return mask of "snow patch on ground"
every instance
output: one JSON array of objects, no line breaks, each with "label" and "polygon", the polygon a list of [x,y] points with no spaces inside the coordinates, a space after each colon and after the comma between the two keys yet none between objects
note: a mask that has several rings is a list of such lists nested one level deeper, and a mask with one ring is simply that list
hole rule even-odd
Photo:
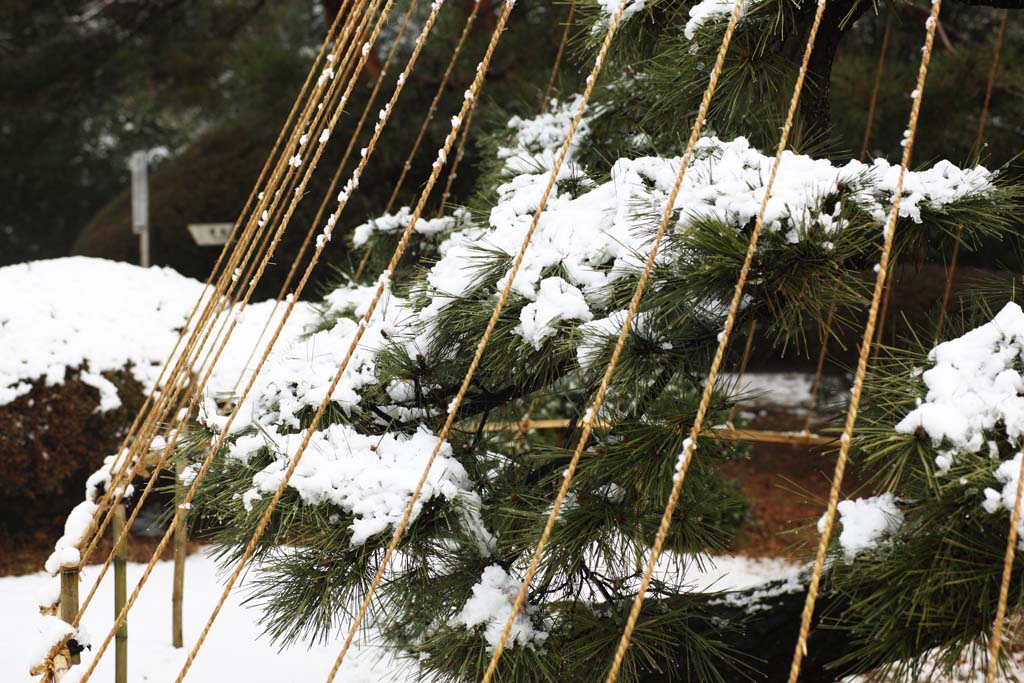
[{"label": "snow patch on ground", "polygon": [[[324,681],[342,643],[344,634],[326,645],[297,645],[280,650],[260,637],[259,610],[241,604],[246,592],[236,589],[228,600],[187,678],[195,682],[240,681],[247,683],[281,683],[285,681]],[[185,577],[186,592],[184,610],[185,649],[171,648],[171,602],[169,598],[173,563],[159,562],[129,617],[129,683],[172,683],[222,589],[213,560],[201,553],[187,558]],[[62,625],[37,619],[36,596],[55,580],[42,572],[28,576],[0,578],[0,601],[7,617],[0,621],[0,681],[29,681],[28,668],[38,660],[41,638],[52,638]],[[372,633],[369,639],[356,641],[336,679],[348,683],[372,683],[410,680],[416,667],[412,662],[400,659],[373,644]],[[84,625],[94,641],[100,641],[110,627],[113,601],[112,583],[108,574],[95,598],[95,603],[85,614]],[[113,681],[113,652],[106,653],[92,678],[97,681]],[[129,590],[136,584],[145,565],[128,563]],[[81,591],[90,587],[99,567],[87,567]],[[86,667],[74,666],[64,683],[77,683]],[[90,663],[96,648],[83,652],[83,665]],[[45,633],[27,625],[35,621]]]},{"label": "snow patch on ground", "polygon": [[[101,411],[116,409],[122,404],[114,386],[102,373],[128,370],[147,392],[155,385],[162,367],[203,290],[203,284],[183,276],[169,268],[143,268],[125,263],[85,257],[73,257],[24,263],[0,268],[0,306],[0,407],[31,391],[31,381],[40,379],[50,386],[62,383],[68,370],[81,368],[81,380],[99,390]],[[211,389],[230,392],[249,358],[249,354],[273,307],[273,301],[251,304],[239,322],[211,380]],[[314,320],[312,307],[300,303],[286,325],[285,339],[294,338]],[[275,314],[275,322],[279,321],[284,309],[282,305]]]}]

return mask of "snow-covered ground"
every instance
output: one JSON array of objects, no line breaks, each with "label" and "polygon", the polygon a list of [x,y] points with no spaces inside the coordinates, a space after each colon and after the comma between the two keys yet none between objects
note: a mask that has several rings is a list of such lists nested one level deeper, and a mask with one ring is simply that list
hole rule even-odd
[{"label": "snow-covered ground", "polygon": [[[275,683],[324,680],[338,652],[341,639],[326,646],[296,646],[280,650],[260,636],[259,609],[241,604],[245,597],[244,585],[235,589],[218,618],[187,679],[199,683],[242,681],[246,683]],[[174,681],[189,649],[222,590],[214,562],[203,553],[189,556],[186,566],[186,592],[184,608],[186,647],[178,651],[170,646],[172,563],[158,562],[129,619],[129,682],[134,683],[162,683]],[[51,587],[52,577],[42,572],[20,577],[0,578],[0,603],[7,618],[0,620],[0,681],[29,680],[27,672],[40,637],[32,628],[38,593]],[[782,560],[720,557],[700,568],[691,562],[687,569],[697,589],[712,586],[716,589],[748,587],[793,571],[794,565]],[[394,657],[373,644],[372,632],[350,651],[336,680],[346,683],[371,683],[409,680],[416,669],[414,662]],[[108,576],[103,583],[83,622],[93,641],[101,641],[113,621],[112,583]],[[92,680],[108,681],[113,679],[113,655],[106,653]],[[133,587],[145,565],[130,562],[128,569],[129,590]],[[98,568],[88,567],[82,587],[89,588]],[[64,683],[75,683],[85,667],[75,667]],[[92,655],[86,651],[82,660],[87,663]]]},{"label": "snow-covered ground", "polygon": [[[100,410],[115,409],[121,404],[115,387],[100,373],[127,369],[148,390],[155,382],[203,288],[203,283],[183,276],[169,268],[146,268],[97,258],[71,257],[23,263],[0,268],[0,363],[0,407],[29,392],[33,380],[44,378],[49,385],[63,383],[67,369],[82,369],[82,380],[100,390]],[[241,316],[211,380],[213,392],[232,390],[275,305],[269,301],[250,304]],[[311,305],[299,303],[290,317],[282,339],[293,340],[315,319]],[[284,305],[275,312],[275,322],[280,320]]]}]

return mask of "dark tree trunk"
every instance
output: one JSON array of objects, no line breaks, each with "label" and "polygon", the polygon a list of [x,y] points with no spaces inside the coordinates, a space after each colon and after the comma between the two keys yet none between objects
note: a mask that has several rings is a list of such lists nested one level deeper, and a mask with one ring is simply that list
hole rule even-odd
[{"label": "dark tree trunk", "polygon": [[871,5],[867,0],[834,0],[829,2],[823,15],[814,47],[809,60],[807,77],[800,101],[800,125],[804,142],[827,143],[831,132],[831,73],[840,42],[845,34]]}]

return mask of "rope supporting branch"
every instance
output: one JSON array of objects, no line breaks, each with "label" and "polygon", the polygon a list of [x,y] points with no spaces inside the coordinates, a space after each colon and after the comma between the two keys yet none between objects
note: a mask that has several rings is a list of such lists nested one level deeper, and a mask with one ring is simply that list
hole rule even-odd
[{"label": "rope supporting branch", "polygon": [[445,185],[441,197],[436,215],[437,219],[443,216],[460,163],[463,159],[471,125],[476,109],[477,98],[471,103],[462,126],[460,128],[461,137],[457,147],[455,157],[451,165]]},{"label": "rope supporting branch", "polygon": [[[254,370],[245,391],[232,412],[221,434],[208,455],[181,505],[176,511],[165,533],[149,561],[139,581],[110,631],[98,650],[90,666],[81,679],[82,683],[88,680],[109,644],[113,635],[123,622],[149,577],[156,562],[177,526],[183,519],[184,513],[195,494],[202,479],[212,462],[213,455],[217,452],[235,417],[239,406],[243,403],[272,347],[295,303],[294,298],[279,324],[272,341],[266,349],[259,367]],[[322,143],[317,149],[295,194],[284,221],[280,225],[255,277],[249,284],[249,296],[261,276],[300,197],[323,151]],[[389,2],[376,25],[373,34],[360,51],[359,65],[347,85],[341,103],[332,113],[329,128],[335,127],[354,84],[356,77],[361,70],[391,6]],[[206,375],[203,379],[203,385],[207,381],[223,350],[224,344],[218,350]],[[380,0],[374,0],[366,16],[374,14],[380,5]],[[343,47],[339,42],[335,49],[335,58]],[[313,260],[306,272],[307,277],[315,264]],[[235,316],[229,331],[233,329],[238,320]],[[334,88],[335,80],[331,79],[330,88]],[[164,453],[165,458],[169,448]]]},{"label": "rope supporting branch", "polygon": [[905,175],[910,163],[918,122],[921,104],[942,0],[933,0],[927,25],[927,31],[915,90],[912,95],[912,104],[899,173],[893,195],[893,202],[885,229],[883,246],[867,321],[865,327],[845,425],[840,441],[840,447],[810,583],[801,618],[801,624],[788,678],[789,683],[797,683],[803,659],[807,651],[807,643],[825,560],[835,520],[835,515],[850,449],[873,340],[883,289],[888,276],[889,265],[899,212]]},{"label": "rope supporting branch", "polygon": [[[657,561],[662,551],[710,403],[726,348],[738,315],[744,287],[751,269],[772,191],[793,124],[806,76],[809,62],[826,6],[826,0],[819,0],[810,30],[788,110],[744,260],[735,286],[723,329],[708,374],[689,437],[685,440],[673,480],[673,487],[665,507],[643,576],[605,683],[614,683],[625,659]],[[681,168],[666,206],[659,229],[659,239],[665,233],[685,171]],[[638,284],[631,313],[635,314],[647,278],[643,278]],[[737,2],[731,18],[733,26],[739,15],[740,6]],[[648,274],[654,263],[656,248],[649,258],[646,267]],[[720,60],[724,60],[728,46],[724,41],[720,51]],[[625,325],[618,341],[620,345],[624,344],[627,330]],[[605,376],[610,381],[612,366]],[[632,317],[627,315],[627,326]],[[599,408],[595,402],[594,413]],[[706,95],[709,102],[711,93]],[[695,134],[699,132],[695,124]]]},{"label": "rope supporting branch", "polygon": [[[751,429],[738,429],[726,427],[714,427],[704,431],[701,437],[727,441],[745,441],[813,446],[827,445],[836,442],[834,437],[809,433],[805,431],[795,432],[775,431]],[[546,419],[526,419],[515,422],[487,422],[483,428],[483,432],[513,432],[517,438],[531,430],[558,429],[566,429],[573,426],[573,421],[566,418],[550,418]],[[610,422],[598,419],[594,424],[594,428],[605,429],[612,427]]]},{"label": "rope supporting branch", "polygon": [[[877,100],[883,75],[889,40],[891,35],[892,19],[891,13],[887,18],[883,34],[872,88],[869,100],[862,143],[857,160],[863,162],[867,154],[869,144],[872,134],[877,108]],[[818,395],[821,385],[825,361],[827,357],[827,347],[832,331],[836,307],[834,303],[830,306],[824,327],[821,334],[821,346],[815,374],[808,402],[808,411],[805,423],[805,431],[809,431],[817,407]]]},{"label": "rope supporting branch", "polygon": [[471,361],[457,394],[448,406],[446,420],[438,435],[436,442],[379,566],[347,635],[345,643],[327,679],[327,683],[331,683],[337,673],[365,615],[391,558],[407,527],[413,510],[429,474],[430,470],[448,435],[502,311],[548,199],[557,181],[559,171],[565,159],[599,75],[625,5],[624,0],[609,22],[609,28],[590,75],[576,111],[525,235],[487,325],[478,343]]},{"label": "rope supporting branch", "polygon": [[[1009,590],[1018,536],[1018,529],[1021,517],[1022,497],[1022,487],[1020,483],[1024,478],[1024,456],[1022,456],[1022,464],[1018,471],[1017,485],[1015,493],[1014,505],[1010,519],[1008,535],[1005,551],[996,614],[989,646],[989,658],[986,679],[987,683],[995,683],[1002,641],[1003,627],[1007,609]],[[986,94],[985,106],[975,146],[979,153],[984,127],[984,121],[998,61],[999,51],[1008,11],[1004,10],[1002,16]]]},{"label": "rope supporting branch", "polygon": [[385,208],[384,213],[389,213],[393,207],[409,171],[413,160],[421,145],[428,127],[433,119],[442,96],[472,29],[479,12],[480,2],[473,2],[471,9],[436,92],[429,106],[425,117],[404,163]]},{"label": "rope supporting branch", "polygon": [[572,27],[575,13],[577,0],[571,0],[565,21],[565,27],[558,46],[550,77],[543,94],[539,110],[539,114],[545,114],[548,105],[550,96],[556,81]]},{"label": "rope supporting branch", "polygon": [[[232,319],[227,331],[222,324],[214,343],[208,347],[207,355],[201,367],[206,372],[201,372],[202,380],[192,391],[181,392],[177,405],[172,414],[177,415],[177,423],[166,428],[164,435],[166,443],[149,479],[133,510],[122,536],[126,535],[131,525],[151,491],[160,472],[173,449],[196,403],[212,374],[213,370],[237,323],[240,311],[233,316],[224,317]],[[79,613],[79,619],[91,602],[100,582],[109,568],[113,557],[112,553],[106,559]],[[264,255],[259,273],[249,282],[249,286],[241,305],[248,301],[272,254],[269,250]],[[297,142],[298,131],[302,130],[307,122],[313,99],[311,98],[307,103],[302,123],[297,127],[292,136]],[[147,448],[154,437],[154,433],[146,433],[143,438],[137,439],[138,449]],[[144,460],[137,451],[135,455],[136,460],[133,470],[133,476]],[[188,408],[183,410],[184,400],[192,393]],[[199,347],[200,351],[208,340],[208,333]],[[103,526],[92,544],[94,545],[102,533]],[[118,503],[124,494],[123,488],[117,499]],[[177,390],[187,385],[187,381],[175,389]],[[285,163],[283,156],[279,163],[279,167]],[[332,101],[332,97],[329,93],[326,101]],[[214,347],[218,351],[211,357]],[[323,107],[318,107],[317,111],[321,111]]]},{"label": "rope supporting branch", "polygon": [[[276,184],[286,155],[281,155],[271,177],[268,189],[261,193],[256,208],[231,251],[231,255],[195,326],[191,327],[192,315],[181,331],[183,335],[191,329],[192,333],[183,351],[177,358],[172,375],[166,380],[157,379],[153,391],[161,390],[159,400],[132,438],[132,442],[127,455],[107,486],[102,500],[94,516],[91,531],[85,535],[93,537],[85,552],[80,554],[79,568],[87,562],[109,522],[110,501],[120,492],[114,505],[121,501],[126,483],[131,481],[138,473],[141,461],[140,450],[151,442],[156,431],[169,415],[177,414],[183,408],[183,400],[175,401],[186,384],[196,358],[192,354],[198,354],[206,343],[217,316],[224,311],[223,297],[235,280],[231,276],[237,267],[242,248],[251,243],[256,217],[263,208],[266,196]],[[240,225],[284,138],[284,134],[293,120],[299,104],[308,92],[314,74],[322,62],[328,39],[315,59],[285,124],[243,211],[231,232],[236,234]],[[216,271],[231,243],[230,238],[213,270]],[[328,38],[333,35],[338,25],[337,17],[328,33]],[[105,507],[108,512],[97,527],[96,523]],[[206,288],[197,302],[197,308],[203,301]],[[131,471],[126,477],[127,467],[133,463]],[[169,357],[168,362],[175,357],[176,349]],[[307,110],[299,118],[305,120]],[[118,453],[125,450],[124,444]],[[293,135],[292,143],[298,138]],[[95,586],[89,596],[95,592]]]},{"label": "rope supporting branch", "polygon": [[[1000,20],[993,50],[993,54],[987,78],[985,93],[975,140],[972,148],[971,165],[976,166],[980,158],[984,136],[995,78],[997,73],[1008,14],[1008,10],[1003,9],[1000,14]],[[963,224],[958,226],[955,237],[941,303],[933,341],[936,346],[939,342],[944,324],[958,262],[959,253],[962,241]]]},{"label": "rope supporting branch", "polygon": [[[273,512],[305,450],[323,412],[349,361],[382,294],[386,279],[382,278],[376,295],[361,324],[325,398],[306,433],[303,441],[273,498],[259,522],[251,540],[226,584],[223,592],[176,680],[182,681],[195,658],[226,599],[245,566],[268,523]],[[367,149],[352,177],[341,202],[329,221],[324,234],[329,237],[331,228],[336,222],[337,217],[346,205],[349,194],[358,184],[358,179],[369,159],[379,137],[388,120],[404,84],[416,61],[424,43],[434,23],[443,3],[435,2],[432,6],[431,13],[425,24],[404,72],[398,83],[390,101],[381,112],[381,124],[376,127]],[[304,286],[327,241],[318,239],[317,248],[299,286],[300,290]],[[279,326],[260,360],[260,368],[266,359],[281,330]],[[285,315],[289,315],[295,302],[293,298]],[[246,389],[246,394],[255,383],[252,379]],[[434,179],[441,166],[436,163]],[[391,8],[390,0],[384,12]],[[413,220],[407,232],[415,225]],[[396,251],[396,260],[401,254]],[[206,473],[201,469],[201,475]]]},{"label": "rope supporting branch", "polygon": [[334,195],[342,173],[348,162],[376,100],[384,80],[402,42],[403,37],[418,4],[418,0],[411,0],[378,76],[344,152],[314,217],[310,224],[302,243],[290,266],[287,274],[265,323],[259,334],[231,393],[235,393],[244,376],[244,368],[248,367],[261,347],[262,341],[270,327],[281,302],[287,294],[299,265],[311,243],[328,204]]},{"label": "rope supporting branch", "polygon": [[[366,327],[365,323],[371,318],[388,281],[387,277],[403,253],[415,224],[419,217],[431,189],[437,178],[454,141],[457,131],[460,117],[455,117],[444,145],[439,152],[438,162],[434,164],[433,171],[421,196],[411,222],[403,234],[392,258],[391,267],[385,271],[385,276],[381,278],[376,295],[370,303],[363,322],[357,329],[356,334],[333,380],[331,388],[327,392],[328,397],[333,393]],[[237,408],[229,417],[222,431],[222,435],[214,445],[195,477],[182,505],[177,510],[164,537],[160,542],[143,575],[117,620],[122,622],[152,570],[156,558],[165,546],[172,531],[180,523],[183,516],[182,511],[194,496],[200,483],[212,463],[213,457],[222,443],[224,434],[228,433],[231,425],[237,414]],[[328,403],[326,397],[313,419],[304,439],[276,493],[259,524],[247,549],[215,609],[207,626],[207,631],[235,581],[267,524],[269,519],[305,449],[314,430]],[[500,16],[487,51],[477,70],[477,74],[464,102],[462,111],[463,115],[471,102],[479,93],[489,63],[513,3],[506,1],[504,10]],[[243,393],[243,401],[255,382],[256,375],[266,360],[287,318],[295,304],[296,299],[292,298],[282,320],[265,350],[259,363]],[[302,290],[327,240],[318,241],[317,248],[296,291],[296,295]],[[373,148],[372,140],[367,152],[352,179],[353,191],[358,183],[358,174],[369,158]],[[93,667],[109,643],[111,635],[109,632],[93,663]],[[335,219],[344,207],[348,196],[347,191],[334,215]],[[391,108],[385,112],[382,124],[386,124]],[[367,45],[372,43],[380,29],[379,23],[371,40]],[[389,1],[384,10],[384,17],[390,9],[392,3]],[[178,680],[186,674],[184,668]],[[341,110],[335,112],[335,121]],[[437,3],[434,8],[439,8],[441,3]],[[375,139],[381,130],[375,132]]]},{"label": "rope supporting branch", "polygon": [[[383,214],[389,214],[392,209],[415,156],[418,151],[429,125],[433,119],[438,105],[459,57],[469,36],[479,12],[480,2],[473,2],[472,7],[438,87],[415,139],[413,145],[402,166],[399,177],[386,204]],[[372,252],[372,246],[367,245],[352,277],[353,281],[358,281],[366,267]]]}]

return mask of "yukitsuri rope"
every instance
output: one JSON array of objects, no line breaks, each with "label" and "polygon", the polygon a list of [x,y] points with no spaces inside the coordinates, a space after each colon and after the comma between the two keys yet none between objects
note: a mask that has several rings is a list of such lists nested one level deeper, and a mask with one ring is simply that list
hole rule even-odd
[{"label": "yukitsuri rope", "polygon": [[[414,158],[419,149],[428,127],[436,112],[437,107],[474,24],[480,8],[480,0],[474,0],[473,5],[439,85],[416,137],[413,145],[403,165],[398,179],[387,202],[383,213],[387,215],[391,211],[406,177],[410,169]],[[368,262],[373,249],[368,244],[353,275],[353,280],[358,281],[362,274]]]},{"label": "yukitsuri rope", "polygon": [[[184,511],[196,494],[199,484],[209,468],[244,400],[257,378],[259,367],[253,373],[247,386],[221,433],[196,476],[182,503],[177,509],[164,535],[150,559],[139,581],[118,617],[113,627],[108,633],[80,682],[88,680],[116,632],[123,622],[149,577],[156,562],[184,515]],[[249,295],[262,275],[296,205],[322,153],[324,145],[320,144],[317,148],[311,161],[307,167],[306,174],[296,191],[290,208],[278,229],[256,275],[249,283]],[[389,0],[376,25],[370,38],[362,47],[359,66],[346,86],[346,92],[340,104],[332,113],[329,130],[335,127],[360,70],[365,63],[370,48],[375,41],[393,3]],[[221,344],[203,381],[204,386],[218,361],[225,344]],[[287,319],[287,313],[280,322],[274,336],[275,341]],[[381,0],[374,0],[368,14],[374,14]],[[264,352],[259,368],[269,355],[273,341]],[[237,322],[236,316],[228,333]],[[342,46],[338,44],[336,52],[340,51]]]},{"label": "yukitsuri rope", "polygon": [[[870,96],[861,148],[857,159],[863,163],[866,156],[873,128],[877,107],[877,99],[883,74],[886,55],[891,32],[892,19],[891,15],[887,17],[880,48],[872,90]],[[821,336],[821,346],[814,380],[811,388],[804,431],[809,433],[817,403],[828,347],[828,342],[831,336],[833,322],[837,306],[833,303],[830,307]]]},{"label": "yukitsuri rope", "polygon": [[[354,621],[351,625],[344,644],[327,679],[327,683],[332,683],[371,603],[374,594],[405,531],[433,464],[443,445],[452,426],[505,304],[526,252],[551,192],[557,181],[559,171],[565,159],[602,67],[625,5],[623,0],[610,22],[608,32],[590,75],[575,114],[525,235],[487,325],[476,347],[475,352],[457,394],[448,406],[446,420],[438,434],[435,444],[390,541],[389,545],[369,587]],[[425,196],[433,188],[429,187],[424,190]],[[485,675],[484,680],[488,680],[489,675]]]},{"label": "yukitsuri rope", "polygon": [[[789,138],[817,34],[826,6],[826,0],[819,0],[810,30],[785,121],[745,257],[730,303],[723,330],[720,336],[689,437],[684,443],[674,477],[672,491],[666,504],[644,573],[605,683],[614,683],[624,661],[655,567],[664,545],[704,420],[711,401],[720,368],[739,309],[744,287],[750,271],[773,187]],[[633,301],[602,386],[606,388],[625,339],[629,324],[638,307],[648,275],[653,266],[657,248],[671,218],[675,201],[685,173],[684,165],[677,176],[663,215],[655,243],[635,292]],[[713,92],[710,82],[688,148],[691,152]],[[727,35],[738,19],[741,6],[739,0],[733,10]],[[728,45],[724,40],[716,66],[720,71]],[[590,413],[595,414],[600,408],[596,402]]]},{"label": "yukitsuri rope", "polygon": [[[314,74],[323,61],[327,40],[320,50],[252,191],[221,253],[193,310],[182,329],[181,334],[147,400],[159,389],[160,395],[152,410],[141,423],[139,418],[146,409],[146,404],[141,408],[118,453],[124,451],[131,438],[132,446],[105,491],[92,522],[93,531],[91,542],[80,556],[79,569],[88,561],[109,521],[109,511],[115,506],[109,503],[118,488],[123,489],[118,500],[123,496],[124,485],[138,473],[142,460],[138,455],[143,445],[151,442],[154,433],[164,419],[182,409],[182,401],[172,410],[168,409],[187,382],[181,382],[182,376],[188,374],[196,358],[192,358],[192,352],[202,349],[216,320],[214,313],[223,310],[222,299],[232,280],[230,276],[238,262],[238,257],[244,244],[248,244],[252,236],[251,219],[239,237],[239,229],[284,140],[285,133],[292,125],[300,103],[305,99]],[[209,299],[205,299],[208,289],[225,258],[230,253],[228,265],[222,272]],[[193,327],[192,322],[204,299],[206,304],[197,324]],[[164,380],[163,374],[173,359],[175,364],[171,376]],[[180,355],[176,355],[185,334],[190,334],[185,348]],[[336,32],[341,12],[328,31],[328,38]],[[96,524],[104,510],[108,513],[97,528]],[[253,216],[258,215],[262,205],[262,197]],[[124,476],[133,462],[130,474]]]},{"label": "yukitsuri rope", "polygon": [[[1022,493],[1024,477],[1024,456],[1018,474],[1014,505],[1010,520],[1010,525],[1004,559],[996,614],[989,646],[989,659],[986,679],[988,683],[995,683],[1002,641],[1003,625],[1007,609],[1009,589],[1018,537],[1018,527],[1021,519]],[[982,137],[992,88],[998,62],[998,58],[1007,16],[1007,10],[1003,9],[993,61],[990,71],[982,117],[975,145],[976,154],[975,161],[980,153]]]},{"label": "yukitsuri rope", "polygon": [[862,145],[858,157],[859,161],[863,161],[867,154],[868,147],[872,132],[876,112],[877,102],[881,81],[884,71],[884,67],[891,30],[892,18],[890,14],[887,18],[881,43],[874,81],[870,97]]},{"label": "yukitsuri rope", "polygon": [[884,233],[884,241],[871,304],[864,332],[845,425],[840,441],[840,447],[814,566],[801,619],[801,624],[788,679],[789,683],[797,683],[803,659],[807,651],[807,643],[822,573],[832,531],[842,483],[850,449],[874,334],[882,292],[887,276],[901,200],[905,175],[910,162],[918,123],[919,114],[942,0],[933,0],[916,86],[912,98],[912,104],[898,179],[893,194],[893,202]]},{"label": "yukitsuri rope", "polygon": [[540,106],[539,113],[543,115],[546,111],[551,93],[553,90],[571,31],[576,7],[576,0],[571,0],[565,21],[565,26],[556,54],[549,80],[543,94]]},{"label": "yukitsuri rope", "polygon": [[830,307],[820,338],[821,347],[818,358],[815,376],[811,389],[807,409],[807,414],[803,431],[809,434],[816,407],[822,380],[825,360],[827,356],[827,351],[837,306],[833,303]]},{"label": "yukitsuri rope", "polygon": [[418,4],[418,0],[411,0],[378,76],[340,161],[300,247],[278,292],[275,302],[234,386],[232,393],[236,391],[244,376],[245,371],[261,347],[262,342],[282,301],[286,295],[300,263],[313,239],[330,199],[334,196],[337,184],[374,105],[384,80],[402,42],[403,37]]},{"label": "yukitsuri rope", "polygon": [[457,170],[463,158],[467,141],[469,137],[469,132],[476,109],[477,100],[474,100],[469,107],[466,117],[460,130],[461,137],[443,190],[436,216],[438,218],[443,217],[446,206],[454,181],[457,176]]},{"label": "yukitsuri rope", "polygon": [[[280,499],[326,407],[329,403],[329,399],[340,380],[345,369],[366,328],[366,323],[371,317],[383,294],[387,281],[387,277],[382,277],[376,293],[337,372],[325,397],[312,421],[310,426],[281,483],[259,523],[251,541],[239,563],[217,605],[204,633],[208,630],[232,586],[269,522],[270,516]],[[395,264],[402,254],[428,195],[443,165],[443,160],[450,149],[458,126],[458,116],[453,121],[453,129],[448,135],[445,145],[439,152],[439,157],[411,221],[397,247],[392,260],[392,267],[385,271],[385,275],[391,272]],[[394,101],[406,79],[402,78],[391,103],[382,113],[382,127],[377,129],[359,168],[354,172],[338,208],[332,216],[324,233],[325,237],[329,237],[331,227],[346,204],[349,193],[357,187],[359,175],[369,157],[377,138],[393,107]],[[505,10],[501,16],[490,46],[480,66],[473,86],[467,96],[466,101],[473,98],[478,92],[497,41],[513,3],[506,1]],[[212,455],[220,448],[221,438],[213,447],[209,456],[197,474],[185,499],[185,504],[190,501],[212,461]],[[318,240],[316,250],[298,288],[297,293],[305,285],[318,257],[328,240]],[[283,322],[275,332],[257,368],[262,367],[282,328]],[[181,518],[181,507],[172,520],[168,534],[172,531]],[[238,414],[236,410],[229,418],[222,433],[228,432],[233,419]],[[295,299],[291,299],[284,316],[286,320],[295,303]],[[255,372],[243,393],[247,395],[255,381]],[[430,20],[431,24],[441,3],[435,2]],[[178,678],[179,682],[187,672],[188,662]],[[411,69],[413,59],[406,69],[406,76]],[[166,534],[160,544],[165,544],[168,538]],[[392,5],[390,1],[385,10],[385,15]],[[196,651],[192,651],[189,661],[194,657]],[[425,27],[424,36],[429,28],[429,24]],[[137,590],[130,599],[134,600]],[[413,54],[418,54],[418,48]]]},{"label": "yukitsuri rope", "polygon": [[393,207],[402,186],[425,136],[426,130],[433,119],[442,96],[472,29],[480,9],[480,0],[474,0],[472,7],[457,42],[451,57],[443,74],[437,90],[430,104],[426,115],[416,137],[413,145],[404,163],[400,174],[389,197],[384,213],[390,212]]},{"label": "yukitsuri rope", "polygon": [[[757,319],[753,318],[750,322],[747,333],[747,337],[736,376],[736,382],[738,388],[741,383],[751,355],[755,333],[757,326]],[[735,403],[730,410],[726,422],[731,427],[739,404]]]},{"label": "yukitsuri rope", "polygon": [[[167,428],[165,435],[171,435],[171,439],[163,449],[161,456],[124,527],[118,540],[114,544],[115,549],[124,541],[132,524],[140,511],[144,502],[153,489],[156,480],[168,456],[173,449],[194,406],[211,376],[214,368],[237,322],[237,316],[232,316],[232,322],[227,331],[227,337],[223,338],[211,363],[209,351],[204,362],[205,373],[202,374],[202,381],[192,390],[192,398],[187,409],[183,411],[182,407],[189,392],[181,392],[177,405],[172,414],[178,415],[178,421],[176,425]],[[73,624],[77,626],[95,594],[113,559],[113,551],[108,556],[84,601]],[[263,257],[262,265],[257,276],[250,281],[243,303],[247,302],[272,254],[268,251]],[[301,130],[308,122],[308,113],[315,98],[311,98],[306,108],[302,121],[296,131]],[[153,438],[153,433],[149,432],[137,441],[145,447]],[[133,476],[143,461],[141,453],[137,453]],[[94,539],[94,544],[102,534],[102,526]],[[116,505],[124,494],[122,489],[114,504]],[[199,346],[200,352],[207,341],[208,335]],[[161,549],[154,553],[154,560],[160,556]],[[356,14],[349,20],[354,24]],[[224,332],[223,325],[217,336]],[[297,132],[291,136],[297,140]],[[284,229],[281,225],[278,234]],[[354,42],[350,47],[355,50]],[[351,29],[351,22],[346,28]],[[286,157],[282,157],[281,165]],[[330,93],[327,99],[331,99]]]},{"label": "yukitsuri rope", "polygon": [[[191,665],[196,657],[231,590],[241,574],[264,532],[277,505],[315,430],[317,424],[337,385],[365,327],[365,322],[359,326],[357,333],[336,376],[308,430],[282,481],[257,525],[250,541],[229,578],[220,597],[183,666],[177,678],[177,683],[183,681]],[[316,250],[300,284],[300,289],[305,286],[312,269],[330,237],[338,216],[346,205],[348,197],[358,184],[358,180],[393,110],[404,85],[416,62],[423,46],[435,22],[443,2],[435,1],[420,34],[409,61],[388,104],[381,110],[380,121],[350,181],[343,192],[343,197],[324,230],[324,239],[318,240]],[[261,368],[281,330],[279,326],[260,363]],[[382,292],[383,280],[372,305],[366,316],[368,321]],[[285,316],[289,314],[295,302],[292,298]],[[246,394],[255,381],[255,374],[246,389]]]},{"label": "yukitsuri rope", "polygon": [[[975,166],[979,162],[995,78],[997,73],[1001,49],[1009,10],[1003,9],[1002,11],[986,85],[986,89],[977,132],[972,149],[971,165]],[[959,225],[956,233],[937,323],[933,340],[934,344],[938,344],[944,324],[952,289],[953,281],[956,272],[963,231],[963,226]]]}]

